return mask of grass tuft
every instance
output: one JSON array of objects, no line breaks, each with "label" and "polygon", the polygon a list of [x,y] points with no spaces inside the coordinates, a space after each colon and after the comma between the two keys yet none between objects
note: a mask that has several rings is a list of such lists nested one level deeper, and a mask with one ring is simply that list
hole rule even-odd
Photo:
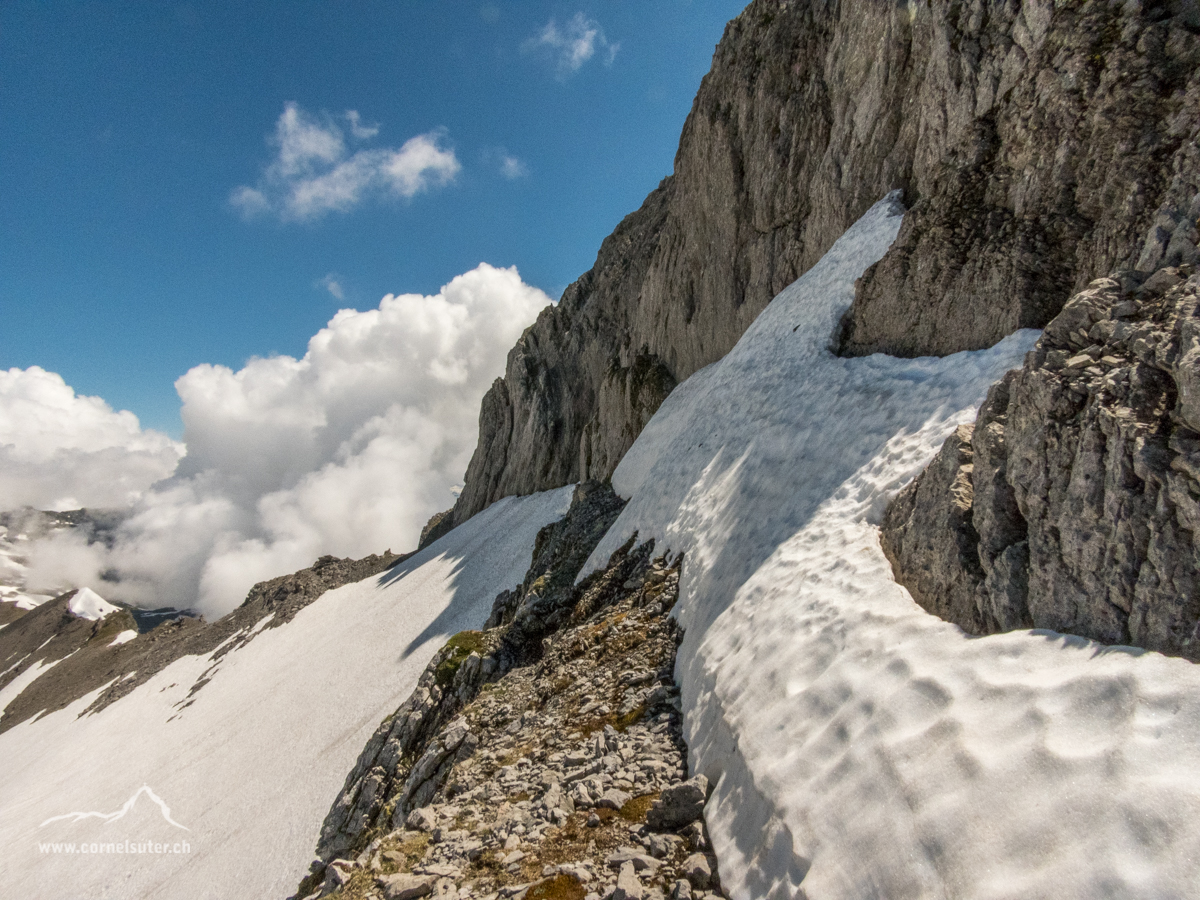
[{"label": "grass tuft", "polygon": [[526,900],[582,900],[587,895],[584,887],[576,877],[566,874],[561,874],[541,881],[530,887],[526,895]]}]

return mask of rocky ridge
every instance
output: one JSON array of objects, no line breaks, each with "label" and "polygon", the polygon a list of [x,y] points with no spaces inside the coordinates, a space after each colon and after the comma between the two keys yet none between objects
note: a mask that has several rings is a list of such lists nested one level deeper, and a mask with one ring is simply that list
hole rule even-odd
[{"label": "rocky ridge", "polygon": [[882,525],[882,544],[898,579],[925,608],[978,635],[1028,626],[1073,633],[1111,644],[1132,645],[1200,661],[1200,410],[1200,279],[1191,266],[1165,267],[1150,276],[1131,270],[1096,280],[1075,296],[1049,325],[1025,364],[992,387],[974,425],[958,428],[926,470],[890,504]]},{"label": "rocky ridge", "polygon": [[0,630],[0,688],[35,666],[53,664],[53,668],[37,677],[5,707],[0,722],[0,733],[37,714],[61,709],[98,688],[105,688],[84,713],[99,712],[183,656],[215,653],[212,666],[194,685],[187,701],[204,686],[226,653],[252,639],[265,628],[280,627],[328,590],[378,574],[410,556],[388,552],[355,560],[324,556],[307,569],[256,584],[240,607],[214,623],[181,614],[126,642],[114,645],[110,641],[124,630],[139,630],[132,612],[126,609],[93,623],[73,616],[66,609],[74,590],[40,606]]},{"label": "rocky ridge", "polygon": [[880,5],[866,0],[827,4],[755,0],[727,28],[683,130],[673,172],[602,244],[595,264],[521,337],[480,409],[480,438],[452,517],[457,525],[498,498],[608,476],[672,386],[726,353],[772,297],[811,265],[876,200],[898,187],[911,210],[894,247],[862,280],[837,342],[848,356],[880,351],[913,357],[988,346],[1019,327],[1042,327],[1056,314],[1073,291],[1118,266],[1149,272],[1163,264],[1183,264],[1195,222],[1189,207],[1200,185],[1200,13],[1192,0],[1164,3],[1022,0]]},{"label": "rocky ridge", "polygon": [[669,614],[677,598],[680,557],[653,556],[653,542],[621,547],[605,568],[574,586],[574,574],[622,506],[607,486],[584,485],[565,520],[543,531],[530,573],[521,588],[499,595],[487,630],[456,635],[431,662],[412,697],[382,724],[349,777],[324,826],[316,860],[297,897],[387,898],[418,897],[614,898],[698,897],[719,893],[719,880],[701,817],[709,788],[702,775],[688,780],[678,692],[672,680],[678,631]]}]

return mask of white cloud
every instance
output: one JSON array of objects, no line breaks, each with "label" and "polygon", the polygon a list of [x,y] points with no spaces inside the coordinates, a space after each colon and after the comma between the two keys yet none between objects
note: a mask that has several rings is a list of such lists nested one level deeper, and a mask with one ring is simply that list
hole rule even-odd
[{"label": "white cloud", "polygon": [[376,136],[379,131],[379,127],[378,123],[368,126],[362,124],[360,114],[354,110],[347,110],[344,117],[349,121],[353,137],[360,140],[368,139]]},{"label": "white cloud", "polygon": [[[461,168],[453,149],[445,146],[445,132],[434,131],[408,139],[400,148],[361,149],[350,154],[342,131],[328,115],[319,120],[301,110],[294,102],[286,104],[270,143],[277,148],[277,156],[266,168],[255,187],[239,186],[231,194],[230,203],[248,217],[272,212],[285,221],[313,221],[332,211],[345,212],[367,199],[394,196],[409,198],[420,192],[451,183]],[[363,126],[358,112],[351,110],[344,113],[356,141],[376,136],[379,126]]]},{"label": "white cloud", "polygon": [[528,170],[526,166],[519,158],[506,155],[502,158],[500,167],[502,175],[509,180],[514,180],[528,175]]},{"label": "white cloud", "polygon": [[537,35],[526,40],[522,45],[523,52],[540,52],[548,55],[555,61],[558,77],[565,78],[578,71],[581,67],[595,56],[598,50],[603,51],[605,65],[610,65],[619,49],[619,43],[609,43],[599,23],[578,11],[564,26],[560,27],[555,19],[551,19]]},{"label": "white cloud", "polygon": [[329,273],[317,281],[315,286],[323,288],[331,295],[340,302],[345,300],[345,294],[344,289],[337,277],[334,273]]},{"label": "white cloud", "polygon": [[115,411],[99,397],[80,396],[58,375],[35,366],[25,369],[0,370],[0,510],[24,506],[60,510],[90,506],[95,507],[126,506],[134,501],[155,482],[173,473],[184,447],[160,432],[142,429],[136,416],[128,411]]},{"label": "white cloud", "polygon": [[178,380],[188,453],[173,476],[144,497],[121,527],[112,551],[69,538],[48,540],[30,560],[37,581],[59,580],[65,571],[77,585],[111,570],[122,580],[108,592],[115,598],[147,604],[193,605],[214,616],[233,608],[256,581],[297,570],[325,553],[356,557],[386,549],[412,549],[428,516],[452,504],[451,489],[459,483],[476,443],[479,405],[485,391],[503,370],[508,349],[550,298],[522,282],[517,271],[483,264],[449,282],[437,295],[388,295],[372,311],[341,310],[311,339],[304,357],[255,358],[238,371],[215,365],[196,366]]}]

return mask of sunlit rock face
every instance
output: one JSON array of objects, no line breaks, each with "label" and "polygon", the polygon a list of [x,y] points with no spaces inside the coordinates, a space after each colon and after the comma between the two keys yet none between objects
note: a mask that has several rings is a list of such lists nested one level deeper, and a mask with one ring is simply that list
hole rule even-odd
[{"label": "sunlit rock face", "polygon": [[1192,7],[1033,2],[885,4],[872,0],[825,3],[752,2],[727,28],[683,131],[674,171],[604,242],[594,265],[519,340],[481,409],[479,441],[453,518],[463,521],[496,499],[610,474],[659,401],[652,390],[639,402],[628,402],[628,378],[613,377],[641,365],[668,389],[726,353],[773,296],[813,264],[869,206],[898,187],[911,210],[894,248],[864,275],[837,339],[841,354],[939,355],[989,346],[1021,327],[1044,327],[1074,291],[1115,268],[1150,270],[1179,262],[1196,219],[1189,207],[1200,185],[1200,36]]}]

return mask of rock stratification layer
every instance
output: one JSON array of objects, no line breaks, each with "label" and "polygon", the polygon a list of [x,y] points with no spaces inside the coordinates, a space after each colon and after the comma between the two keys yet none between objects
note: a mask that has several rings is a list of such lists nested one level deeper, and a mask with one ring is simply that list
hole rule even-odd
[{"label": "rock stratification layer", "polygon": [[608,476],[667,392],[694,372],[724,355],[775,294],[811,266],[874,201],[900,187],[911,210],[895,246],[863,279],[839,339],[842,353],[940,354],[988,346],[1019,327],[1045,325],[1074,290],[1109,270],[1187,263],[1196,225],[1190,202],[1200,188],[1200,37],[1195,3],[1044,2],[885,4],[870,0],[825,4],[756,0],[728,26],[683,130],[673,173],[603,243],[594,266],[525,332],[481,407],[479,442],[453,515],[458,524],[498,498]]},{"label": "rock stratification layer", "polygon": [[924,607],[976,634],[1033,626],[1078,634],[1108,643],[1134,645],[1200,661],[1200,397],[1200,279],[1186,266],[1164,268],[1148,278],[1135,271],[1097,280],[1073,297],[1048,328],[1022,369],[1011,372],[993,387],[973,427],[965,426],[950,437],[929,467],[893,501],[885,516],[881,540],[898,579]]}]

